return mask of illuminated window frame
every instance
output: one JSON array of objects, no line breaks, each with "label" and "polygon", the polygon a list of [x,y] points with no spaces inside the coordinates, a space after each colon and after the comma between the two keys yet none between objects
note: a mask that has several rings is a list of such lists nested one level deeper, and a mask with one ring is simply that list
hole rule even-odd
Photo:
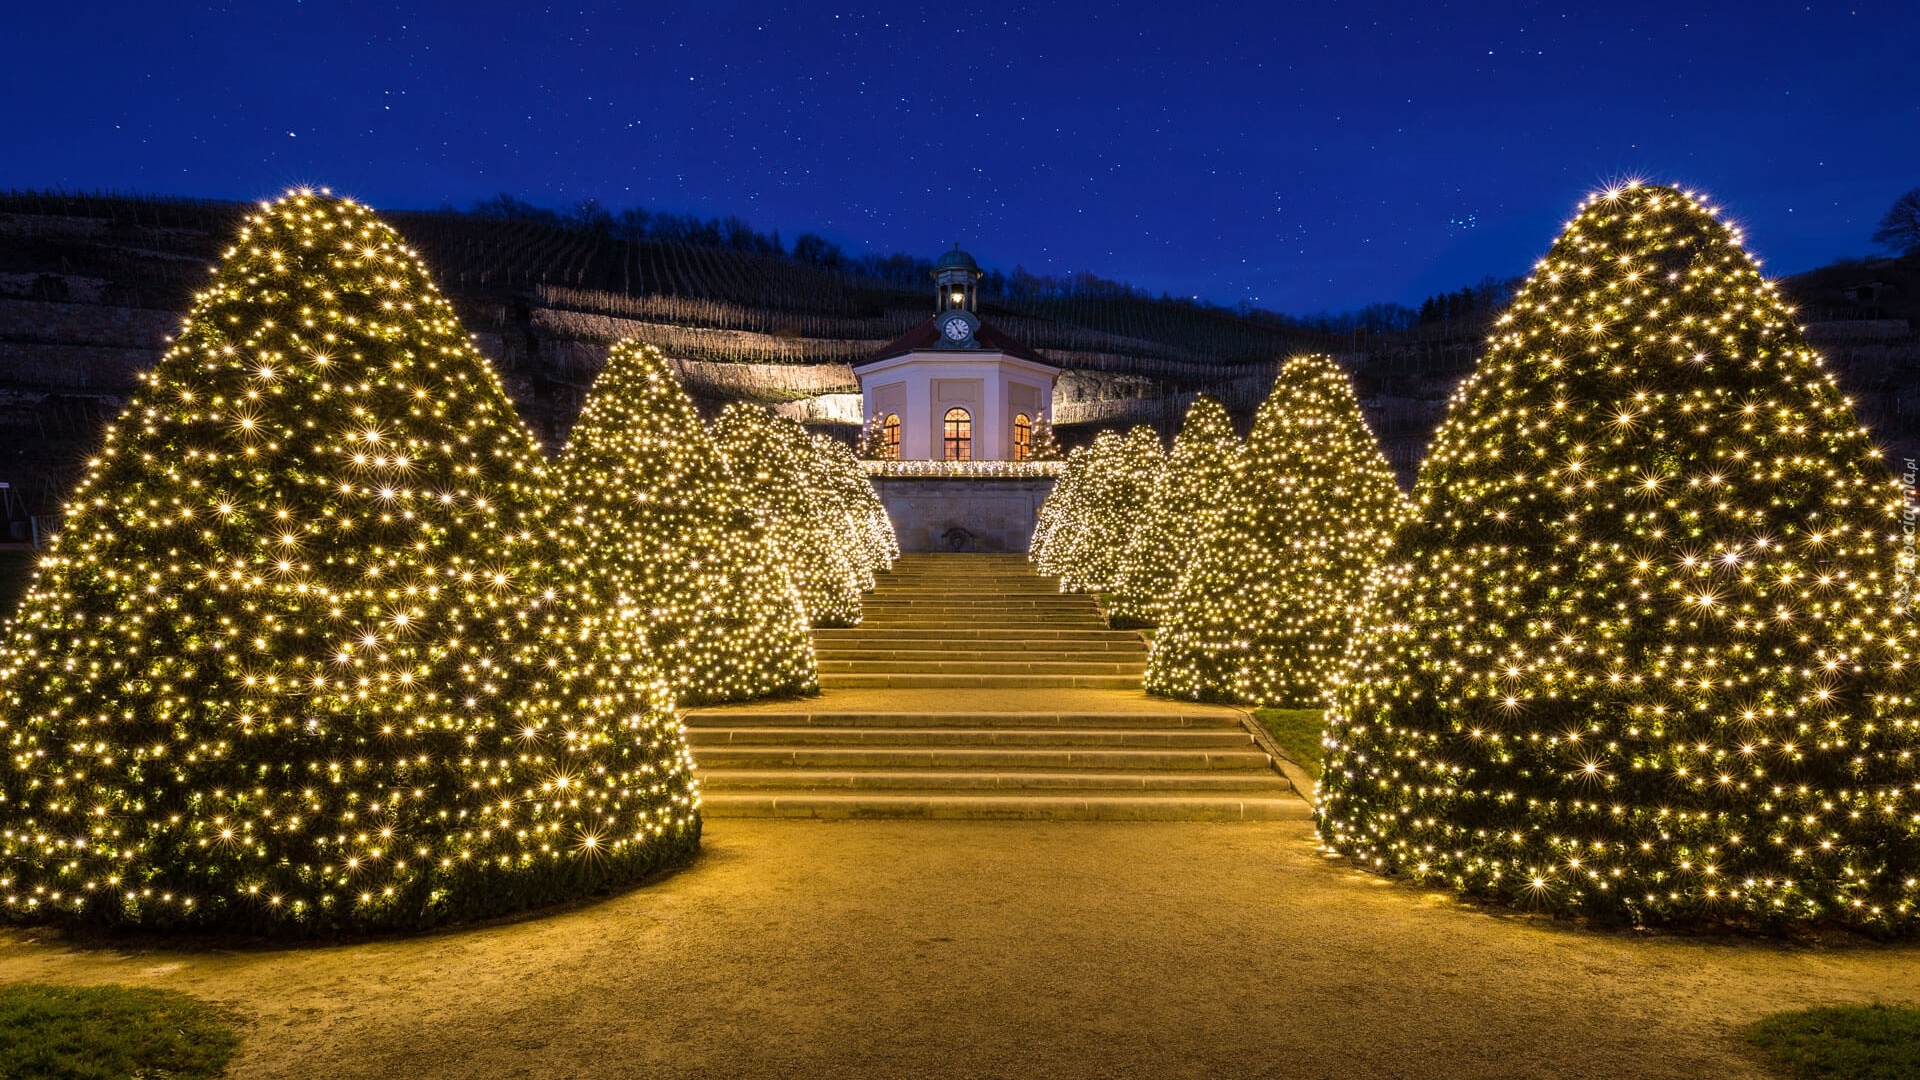
[{"label": "illuminated window frame", "polygon": [[1029,460],[1031,453],[1032,421],[1026,413],[1020,413],[1014,418],[1013,427],[1012,458],[1017,461]]},{"label": "illuminated window frame", "polygon": [[965,408],[955,407],[948,410],[944,417],[944,460],[955,461],[971,460],[971,415]]},{"label": "illuminated window frame", "polygon": [[882,424],[882,454],[886,460],[900,460],[901,419],[897,413],[888,413]]}]

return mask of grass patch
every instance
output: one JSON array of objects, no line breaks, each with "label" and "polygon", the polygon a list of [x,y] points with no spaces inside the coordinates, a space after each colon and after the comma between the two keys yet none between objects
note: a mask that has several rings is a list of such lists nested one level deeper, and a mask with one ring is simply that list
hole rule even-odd
[{"label": "grass patch", "polygon": [[1253,713],[1256,719],[1288,756],[1301,765],[1317,780],[1323,769],[1324,753],[1321,741],[1323,727],[1323,711],[1319,709],[1298,709],[1258,708]]},{"label": "grass patch", "polygon": [[1920,1072],[1920,1009],[1875,1004],[1818,1008],[1772,1014],[1747,1028],[1746,1036],[1783,1075],[1800,1080],[1909,1080]]},{"label": "grass patch", "polygon": [[10,1062],[5,1075],[20,1080],[104,1080],[129,1077],[180,1080],[219,1077],[239,1041],[228,1014],[184,994],[160,989],[118,986],[59,986],[43,984],[0,985],[0,1061]]},{"label": "grass patch", "polygon": [[39,553],[25,548],[0,549],[0,620],[11,618],[24,595],[34,572],[36,559]]}]

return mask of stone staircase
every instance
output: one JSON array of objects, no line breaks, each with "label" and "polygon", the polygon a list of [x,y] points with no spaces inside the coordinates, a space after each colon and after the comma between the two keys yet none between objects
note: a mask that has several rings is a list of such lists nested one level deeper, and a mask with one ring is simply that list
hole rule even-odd
[{"label": "stone staircase", "polygon": [[814,631],[823,693],[817,697],[695,709],[686,716],[708,816],[1126,819],[1265,819],[1306,816],[1307,809],[1232,709],[1151,699],[1140,690],[1147,645],[1132,631],[1109,631],[1092,597],[1062,593],[1021,555],[905,555],[866,598],[860,627]]}]

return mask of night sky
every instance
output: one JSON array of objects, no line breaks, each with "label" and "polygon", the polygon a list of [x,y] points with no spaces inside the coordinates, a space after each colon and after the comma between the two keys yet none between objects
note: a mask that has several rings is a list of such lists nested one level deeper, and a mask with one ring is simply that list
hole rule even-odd
[{"label": "night sky", "polygon": [[820,232],[851,250],[932,254],[956,239],[988,265],[1057,274],[1084,269],[1160,291],[1301,313],[1400,300],[1527,270],[1587,191],[1630,176],[1703,189],[1730,210],[1771,272],[1787,273],[1872,250],[1868,235],[1894,198],[1920,183],[1920,3],[1900,2],[1556,5],[1479,3],[814,5],[641,3],[552,6],[475,2],[438,6],[251,0],[228,5],[11,3],[4,20],[2,187],[96,189],[258,199],[296,183],[325,185],[385,208],[465,206],[502,190],[557,209],[591,196],[610,206],[741,216],[764,230]]}]

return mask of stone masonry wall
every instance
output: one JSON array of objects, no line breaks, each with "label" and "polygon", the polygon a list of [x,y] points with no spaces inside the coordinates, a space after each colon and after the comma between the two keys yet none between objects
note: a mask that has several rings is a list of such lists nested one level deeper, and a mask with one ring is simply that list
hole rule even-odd
[{"label": "stone masonry wall", "polygon": [[893,523],[903,552],[965,551],[1026,553],[1040,506],[1055,485],[1053,478],[980,478],[970,477],[928,478],[874,477],[872,481]]}]

